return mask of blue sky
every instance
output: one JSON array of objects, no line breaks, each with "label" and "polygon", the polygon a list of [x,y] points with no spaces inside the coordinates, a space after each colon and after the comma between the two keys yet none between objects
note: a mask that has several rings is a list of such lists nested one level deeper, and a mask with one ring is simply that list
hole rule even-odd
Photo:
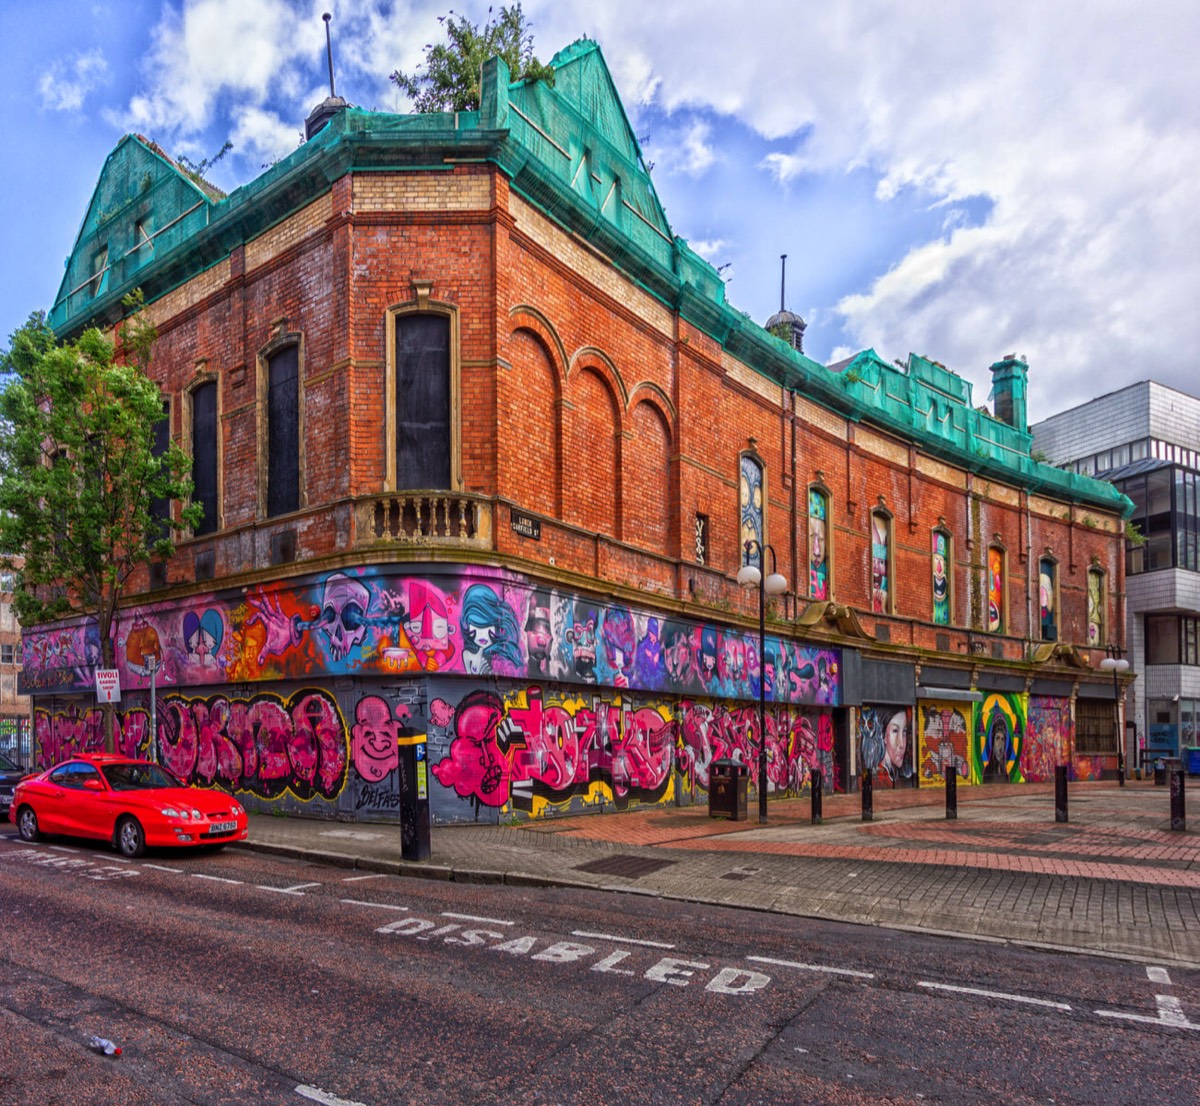
[{"label": "blue sky", "polygon": [[[916,352],[941,361],[974,383],[976,404],[987,401],[990,363],[1011,352],[1029,359],[1032,420],[1148,376],[1199,394],[1192,323],[1200,288],[1200,84],[1193,55],[1200,44],[1200,5],[1185,1],[1063,0],[835,0],[831,3],[608,0],[525,0],[542,60],[583,34],[601,43],[674,230],[724,271],[730,303],[762,322],[779,307],[780,254],[788,254],[786,305],[808,320],[805,351],[825,363],[870,346],[888,360]],[[10,201],[0,214],[4,259],[0,267],[0,345],[32,310],[49,308],[105,156],[132,130],[197,163],[232,140],[234,150],[208,175],[230,191],[299,144],[303,118],[327,92],[322,11],[332,11],[337,91],[358,107],[407,111],[387,75],[420,62],[424,44],[438,40],[446,3],[354,0],[1,0],[0,31],[8,59],[0,74],[5,126],[3,166]],[[483,20],[488,7],[473,0],[454,9]]]}]

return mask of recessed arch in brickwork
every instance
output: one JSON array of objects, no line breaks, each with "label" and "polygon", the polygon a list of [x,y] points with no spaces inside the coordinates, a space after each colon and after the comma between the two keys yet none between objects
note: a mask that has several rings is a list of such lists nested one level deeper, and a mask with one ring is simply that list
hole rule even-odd
[{"label": "recessed arch in brickwork", "polygon": [[630,421],[631,437],[625,444],[623,478],[625,482],[623,501],[625,509],[624,540],[648,551],[668,555],[672,512],[671,436],[668,421],[658,406],[646,399],[633,406]]},{"label": "recessed arch in brickwork", "polygon": [[508,359],[512,370],[503,399],[508,421],[519,431],[516,437],[522,444],[520,456],[506,458],[501,492],[534,511],[559,516],[562,503],[562,426],[561,377],[556,370],[553,356],[539,332],[523,327],[511,333],[507,346]]},{"label": "recessed arch in brickwork", "polygon": [[512,327],[512,333],[522,330],[526,330],[537,336],[545,348],[556,376],[562,381],[566,378],[569,360],[561,339],[556,330],[544,314],[535,307],[527,304],[519,304],[510,309],[509,315]]},{"label": "recessed arch in brickwork", "polygon": [[563,436],[563,518],[586,530],[619,537],[621,533],[621,454],[619,434],[619,406],[605,374],[590,366],[573,373],[565,396]]}]

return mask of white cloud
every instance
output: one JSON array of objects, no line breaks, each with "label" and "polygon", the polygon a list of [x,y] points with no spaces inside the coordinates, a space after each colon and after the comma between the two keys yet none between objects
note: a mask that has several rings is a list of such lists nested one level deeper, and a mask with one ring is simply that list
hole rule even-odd
[{"label": "white cloud", "polygon": [[107,62],[101,50],[92,50],[66,59],[58,59],[52,67],[41,75],[38,84],[43,106],[47,109],[61,111],[78,111],[82,106],[88,94],[106,79],[108,72]]}]

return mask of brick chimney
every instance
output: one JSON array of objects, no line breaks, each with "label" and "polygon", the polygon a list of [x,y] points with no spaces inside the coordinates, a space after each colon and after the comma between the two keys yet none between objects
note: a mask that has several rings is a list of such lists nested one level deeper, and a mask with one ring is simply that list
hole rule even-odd
[{"label": "brick chimney", "polygon": [[1028,432],[1027,409],[1027,395],[1028,367],[1025,361],[1010,353],[990,367],[993,379],[993,396],[995,417],[1022,432]]}]

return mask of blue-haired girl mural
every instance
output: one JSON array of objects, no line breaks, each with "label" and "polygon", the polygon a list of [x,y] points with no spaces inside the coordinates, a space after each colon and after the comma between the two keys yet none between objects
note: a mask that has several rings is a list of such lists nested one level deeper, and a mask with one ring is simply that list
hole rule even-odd
[{"label": "blue-haired girl mural", "polygon": [[460,614],[463,646],[463,665],[468,674],[519,675],[524,669],[519,644],[520,635],[516,616],[512,608],[487,585],[475,584],[466,589]]}]

